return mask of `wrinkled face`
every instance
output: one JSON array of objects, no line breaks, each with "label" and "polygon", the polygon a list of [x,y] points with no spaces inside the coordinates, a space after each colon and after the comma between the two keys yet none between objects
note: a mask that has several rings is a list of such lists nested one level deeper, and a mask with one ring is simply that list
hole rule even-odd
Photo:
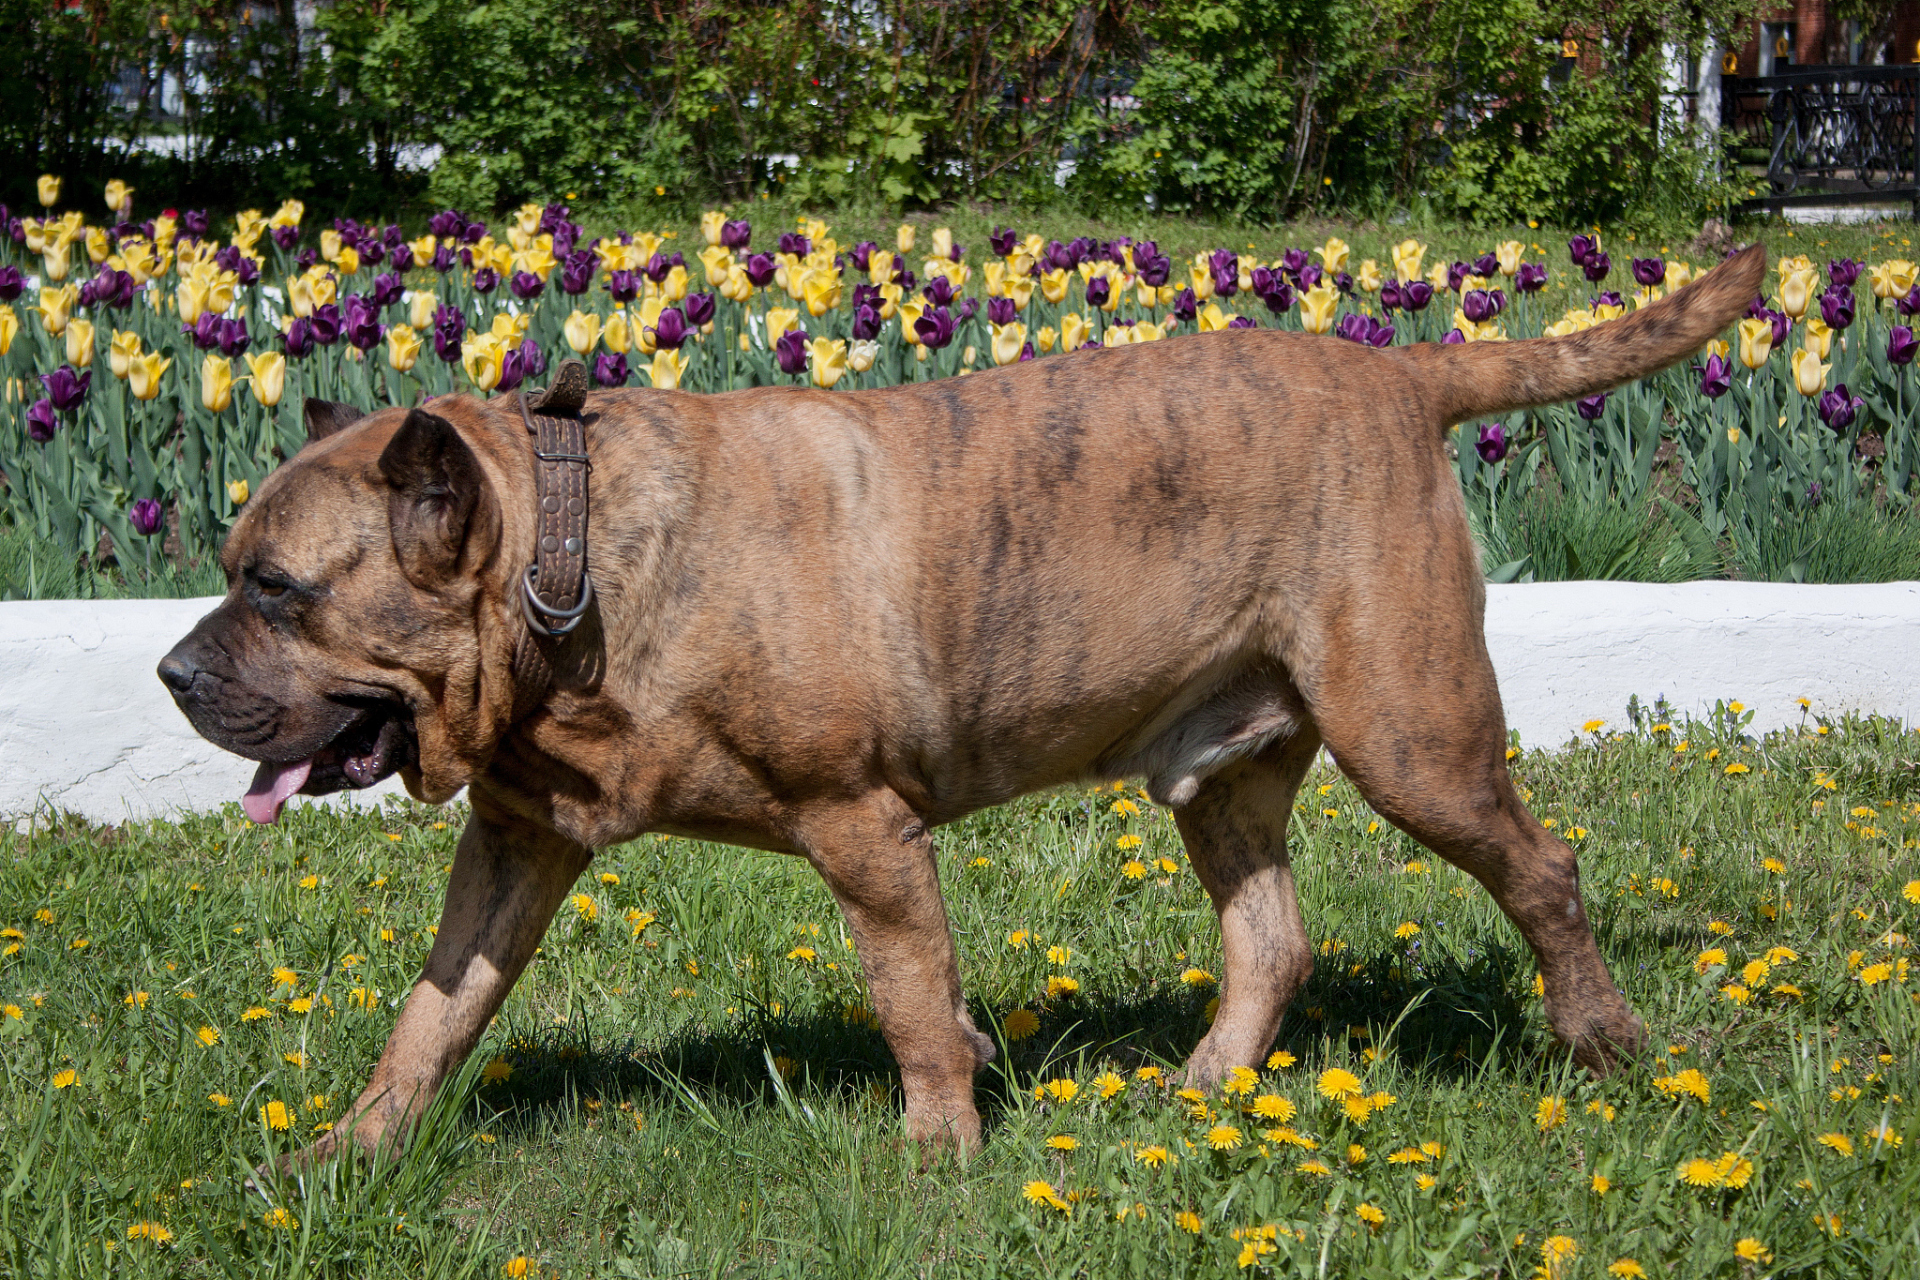
[{"label": "wrinkled face", "polygon": [[[473,598],[479,587],[464,553],[468,535],[483,539],[492,507],[476,460],[444,418],[393,409],[327,432],[269,478],[235,525],[222,551],[229,593],[160,663],[159,675],[201,736],[261,765],[243,804],[253,821],[273,822],[288,796],[367,787],[399,771],[420,798],[445,800],[467,780],[468,768],[447,721],[468,714],[479,661]],[[468,692],[459,708],[445,706],[449,686]]]}]

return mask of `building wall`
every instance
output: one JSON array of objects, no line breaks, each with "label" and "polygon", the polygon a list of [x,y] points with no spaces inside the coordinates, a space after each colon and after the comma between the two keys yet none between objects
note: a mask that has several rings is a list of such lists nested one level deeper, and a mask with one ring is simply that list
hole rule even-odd
[{"label": "building wall", "polygon": [[[1780,23],[1792,26],[1792,65],[1801,66],[1829,63],[1829,37],[1839,39],[1841,23],[1830,16],[1828,0],[1794,0],[1780,5],[1756,21],[1737,53],[1736,74],[1744,77],[1770,73],[1772,39],[1763,39],[1763,34]],[[1908,63],[1920,61],[1920,4],[1909,4],[1896,15],[1894,33],[1886,61]]]}]

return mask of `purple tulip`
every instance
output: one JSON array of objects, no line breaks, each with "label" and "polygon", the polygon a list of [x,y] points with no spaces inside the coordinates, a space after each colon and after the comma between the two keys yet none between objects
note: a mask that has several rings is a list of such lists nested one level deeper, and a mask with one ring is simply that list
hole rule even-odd
[{"label": "purple tulip", "polygon": [[1774,340],[1772,346],[1776,350],[1783,350],[1794,326],[1792,319],[1779,311],[1767,310],[1766,316],[1772,327]]},{"label": "purple tulip", "polygon": [[1653,287],[1663,283],[1666,276],[1666,264],[1662,258],[1631,258],[1631,272],[1637,283],[1644,287]]},{"label": "purple tulip", "polygon": [[1333,276],[1333,283],[1337,291],[1343,296],[1349,297],[1353,294],[1355,283],[1351,273],[1344,271],[1340,271]]},{"label": "purple tulip", "polygon": [[527,376],[526,360],[520,348],[507,352],[502,362],[501,371],[495,390],[504,393],[510,392],[518,387]]},{"label": "purple tulip", "polygon": [[936,306],[923,312],[915,321],[915,331],[921,343],[930,349],[939,350],[949,345],[953,338],[955,330],[954,318],[944,306]]},{"label": "purple tulip", "polygon": [[1364,345],[1381,348],[1391,345],[1395,332],[1393,326],[1382,324],[1371,317],[1356,313],[1349,313],[1341,319],[1335,330],[1336,336]]},{"label": "purple tulip", "polygon": [[1017,314],[1017,310],[1012,298],[991,298],[987,304],[987,318],[992,325],[1005,325],[1013,322]]},{"label": "purple tulip", "polygon": [[1695,366],[1695,370],[1701,375],[1700,387],[1701,393],[1711,399],[1717,399],[1728,392],[1731,386],[1731,363],[1724,357],[1715,353],[1709,355],[1703,366]]},{"label": "purple tulip", "polygon": [[270,231],[271,238],[276,246],[284,252],[291,250],[298,239],[299,232],[297,228],[292,226],[273,226]]},{"label": "purple tulip", "polygon": [[1590,282],[1598,283],[1606,278],[1610,271],[1610,257],[1605,251],[1594,251],[1582,265],[1583,273]]},{"label": "purple tulip", "polygon": [[1576,411],[1581,418],[1590,421],[1596,420],[1603,415],[1608,396],[1607,392],[1594,395],[1580,399],[1575,402]]},{"label": "purple tulip", "polygon": [[312,352],[314,344],[312,325],[307,318],[295,318],[282,336],[283,349],[288,359],[293,360],[304,358]]},{"label": "purple tulip", "polygon": [[1488,251],[1475,260],[1471,267],[1471,274],[1488,279],[1492,278],[1499,269],[1499,260],[1497,254]]},{"label": "purple tulip", "polygon": [[1864,263],[1848,258],[1830,260],[1828,268],[1831,285],[1850,289],[1858,279]]},{"label": "purple tulip", "polygon": [[968,297],[963,299],[956,311],[956,323],[962,323],[971,319],[979,312],[980,306],[978,298]]},{"label": "purple tulip", "polygon": [[[1151,287],[1156,288],[1164,287],[1170,279],[1172,266],[1170,256],[1154,253],[1143,258],[1137,245],[1134,260],[1139,271],[1141,281]],[[1153,247],[1151,242],[1144,242],[1147,248]]]},{"label": "purple tulip", "polygon": [[386,248],[377,240],[363,237],[358,244],[357,248],[362,266],[377,266],[386,258]]},{"label": "purple tulip", "polygon": [[1621,294],[1617,291],[1608,290],[1590,298],[1590,307],[1608,306],[1613,307],[1624,307],[1625,301]]},{"label": "purple tulip", "polygon": [[705,293],[693,293],[687,295],[683,301],[683,305],[689,324],[697,329],[711,322],[714,318],[716,306],[713,295]]},{"label": "purple tulip", "polygon": [[525,378],[537,377],[545,373],[548,363],[544,349],[531,337],[522,342],[519,351],[522,358]]},{"label": "purple tulip", "polygon": [[1184,287],[1176,293],[1171,309],[1173,316],[1182,322],[1193,322],[1197,316],[1197,300],[1192,287]]},{"label": "purple tulip", "polygon": [[871,263],[871,255],[878,246],[871,239],[856,243],[850,252],[852,260],[857,269],[862,272],[869,272]]},{"label": "purple tulip", "polygon": [[550,202],[543,207],[539,230],[549,234],[554,233],[566,224],[570,210],[567,205],[556,202]]},{"label": "purple tulip", "polygon": [[596,258],[590,251],[576,250],[568,254],[561,268],[560,287],[563,292],[571,296],[578,296],[586,292],[591,284],[596,267]]},{"label": "purple tulip", "polygon": [[1820,417],[1835,433],[1842,433],[1854,422],[1858,409],[1865,403],[1859,398],[1851,395],[1845,383],[1839,383],[1819,396],[1817,408]]},{"label": "purple tulip", "polygon": [[140,498],[132,502],[129,514],[129,521],[135,532],[144,537],[152,537],[160,531],[164,523],[164,510],[159,502],[150,498]]},{"label": "purple tulip", "polygon": [[309,319],[314,341],[323,346],[331,346],[340,338],[342,327],[342,315],[339,307],[335,304],[330,303],[315,309]]},{"label": "purple tulip", "polygon": [[1282,314],[1291,309],[1297,299],[1293,289],[1283,278],[1277,280],[1273,287],[1267,292],[1260,295],[1263,301],[1273,314]]},{"label": "purple tulip", "polygon": [[1516,288],[1522,293],[1533,293],[1544,289],[1548,281],[1548,273],[1543,263],[1521,262],[1514,278]]},{"label": "purple tulip", "polygon": [[751,254],[744,266],[749,283],[756,288],[764,288],[774,279],[778,266],[777,260],[770,254]]},{"label": "purple tulip", "polygon": [[1036,358],[1036,351],[1032,341],[1026,341],[1022,346],[1020,354],[1018,358],[1018,362],[1027,362]]},{"label": "purple tulip", "polygon": [[461,233],[461,238],[469,245],[476,244],[487,235],[487,225],[482,221],[475,220],[466,223]]},{"label": "purple tulip", "polygon": [[1489,465],[1497,464],[1507,456],[1510,446],[1505,426],[1501,424],[1492,424],[1480,427],[1477,443],[1475,445],[1476,451],[1483,461]]},{"label": "purple tulip", "polygon": [[212,349],[219,344],[221,316],[211,311],[203,311],[192,325],[182,325],[182,331],[193,343],[195,347],[203,351]]},{"label": "purple tulip", "polygon": [[1402,297],[1401,288],[1397,280],[1388,280],[1382,286],[1380,293],[1380,298],[1383,309],[1389,313],[1402,307]]},{"label": "purple tulip", "polygon": [[1497,311],[1487,292],[1483,290],[1470,290],[1462,298],[1462,311],[1467,319],[1476,324],[1484,322],[1494,317]]},{"label": "purple tulip", "polygon": [[1448,345],[1464,345],[1466,341],[1465,335],[1457,328],[1449,330],[1441,339],[1442,343]]},{"label": "purple tulip", "polygon": [[594,380],[602,387],[620,387],[626,385],[629,375],[628,364],[624,353],[608,353],[602,352],[596,358],[593,371]]},{"label": "purple tulip", "polygon": [[464,229],[465,221],[463,214],[456,210],[448,209],[431,216],[428,223],[429,231],[439,239],[458,238]]},{"label": "purple tulip", "polygon": [[1094,276],[1088,280],[1085,290],[1085,296],[1088,307],[1103,308],[1112,296],[1111,283],[1106,276]]},{"label": "purple tulip", "polygon": [[722,244],[731,251],[736,252],[747,248],[750,243],[752,232],[751,223],[747,220],[729,220],[722,225]]},{"label": "purple tulip", "polygon": [[58,425],[58,420],[53,406],[48,399],[42,398],[35,401],[29,409],[27,415],[27,432],[30,439],[43,444],[52,439]]},{"label": "purple tulip", "polygon": [[953,243],[950,247],[949,254],[949,260],[953,262],[957,263],[962,261],[965,253],[965,247],[957,243]]},{"label": "purple tulip", "polygon": [[1271,268],[1264,266],[1255,266],[1250,272],[1250,287],[1255,296],[1263,297],[1273,289],[1277,281],[1281,279]]},{"label": "purple tulip", "polygon": [[1916,338],[1914,331],[1910,326],[1894,326],[1890,329],[1887,350],[1887,357],[1890,363],[1896,366],[1904,366],[1913,362],[1917,351],[1920,351],[1920,338]]},{"label": "purple tulip", "polygon": [[0,267],[0,302],[12,302],[19,298],[25,287],[25,278],[20,268],[13,266]]},{"label": "purple tulip", "polygon": [[788,232],[781,235],[778,240],[777,251],[782,254],[791,254],[803,258],[811,252],[812,245],[810,239],[804,235],[794,232]]},{"label": "purple tulip", "polygon": [[384,332],[378,318],[378,313],[373,304],[363,295],[348,295],[341,308],[342,330],[349,343],[362,351],[369,351],[381,342]]},{"label": "purple tulip", "polygon": [[1019,241],[1015,229],[1002,227],[995,230],[990,236],[990,246],[995,254],[1003,258],[1012,254]]},{"label": "purple tulip", "polygon": [[376,308],[383,309],[402,300],[405,286],[399,273],[385,273],[375,277],[370,291],[371,301]]},{"label": "purple tulip", "polygon": [[624,304],[632,301],[636,298],[640,288],[641,277],[640,273],[628,270],[615,270],[610,273],[608,281],[603,287],[610,295],[615,302]]},{"label": "purple tulip", "polygon": [[800,374],[806,369],[808,361],[807,336],[804,331],[797,328],[790,328],[780,336],[776,344],[776,356],[779,367],[783,373],[790,375]]},{"label": "purple tulip", "polygon": [[1449,290],[1457,293],[1461,291],[1465,278],[1470,272],[1469,265],[1463,262],[1457,261],[1448,266],[1447,285]]},{"label": "purple tulip", "polygon": [[1288,275],[1298,281],[1300,274],[1310,263],[1310,255],[1304,250],[1296,248],[1286,249],[1281,258],[1282,270]]},{"label": "purple tulip", "polygon": [[509,280],[509,291],[517,298],[523,301],[529,301],[544,292],[545,282],[536,274],[525,271],[515,271]]},{"label": "purple tulip", "polygon": [[250,347],[251,337],[245,321],[236,319],[223,319],[220,324],[218,344],[223,356],[231,358],[241,355]]},{"label": "purple tulip", "polygon": [[674,264],[671,258],[663,254],[656,252],[651,256],[643,269],[645,275],[656,284],[662,283],[671,270]]},{"label": "purple tulip", "polygon": [[1258,328],[1257,322],[1249,316],[1237,315],[1228,321],[1227,329],[1232,330]]},{"label": "purple tulip", "polygon": [[1209,267],[1215,283],[1216,292],[1223,296],[1230,296],[1237,290],[1238,264],[1238,256],[1227,250],[1221,249],[1213,252],[1209,259]]},{"label": "purple tulip", "polygon": [[936,307],[947,307],[953,304],[955,296],[951,281],[943,274],[930,279],[922,292],[928,303]]},{"label": "purple tulip", "polygon": [[678,350],[689,337],[691,331],[684,313],[678,307],[667,307],[662,310],[652,331],[656,347],[672,350]]},{"label": "purple tulip", "polygon": [[1920,283],[1916,283],[1907,295],[1896,300],[1896,310],[1902,317],[1911,317],[1920,313]]},{"label": "purple tulip", "polygon": [[1317,286],[1324,277],[1324,272],[1319,265],[1310,263],[1300,269],[1297,276],[1301,288],[1309,290]]},{"label": "purple tulip", "polygon": [[[138,290],[132,275],[125,271],[116,271],[103,267],[94,282],[96,300],[115,309],[125,309],[131,305]],[[257,269],[252,269],[251,261],[243,258],[243,265],[252,270],[253,280],[259,279]]]},{"label": "purple tulip", "polygon": [[76,371],[70,366],[63,365],[50,373],[39,375],[55,410],[64,413],[77,409],[85,399],[91,383],[91,370]]},{"label": "purple tulip", "polygon": [[1041,259],[1042,265],[1049,270],[1069,270],[1075,265],[1073,251],[1057,239],[1048,243]]},{"label": "purple tulip", "polygon": [[311,247],[307,247],[300,250],[295,256],[296,269],[303,274],[319,263],[319,255],[317,250]]},{"label": "purple tulip", "polygon": [[394,270],[399,273],[405,273],[413,267],[415,261],[413,251],[409,245],[403,243],[393,247],[389,251],[390,261]]},{"label": "purple tulip", "polygon": [[1598,251],[1598,242],[1593,238],[1583,234],[1572,237],[1567,244],[1572,265],[1583,266],[1592,255]]},{"label": "purple tulip", "polygon": [[1422,280],[1415,280],[1402,285],[1400,293],[1402,306],[1409,311],[1418,312],[1424,310],[1431,302],[1435,292],[1432,285]]},{"label": "purple tulip", "polygon": [[863,303],[855,307],[852,322],[852,337],[858,341],[866,341],[876,339],[883,322],[878,309],[872,305]]},{"label": "purple tulip", "polygon": [[499,273],[490,267],[484,267],[474,273],[472,284],[474,291],[481,294],[489,293],[499,284],[500,278]]},{"label": "purple tulip", "polygon": [[1855,319],[1855,301],[1852,293],[1842,289],[1831,289],[1820,297],[1820,307],[1823,320],[1833,330],[1845,330]]}]

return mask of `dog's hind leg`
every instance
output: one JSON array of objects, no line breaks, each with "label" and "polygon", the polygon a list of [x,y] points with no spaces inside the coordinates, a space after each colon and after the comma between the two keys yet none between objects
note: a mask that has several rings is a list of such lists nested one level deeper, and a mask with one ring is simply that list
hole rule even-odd
[{"label": "dog's hind leg", "polygon": [[973,1075],[995,1057],[994,1043],[974,1027],[962,993],[954,945],[938,881],[932,834],[925,822],[892,791],[880,791],[855,804],[814,807],[797,824],[804,850],[836,898],[849,925],[882,1032],[899,1065],[905,1101],[905,1130],[911,1140],[972,1151],[980,1144],[980,1121],[973,1097]]},{"label": "dog's hind leg", "polygon": [[1296,792],[1319,746],[1318,736],[1305,725],[1286,738],[1204,780],[1191,800],[1173,811],[1196,874],[1212,900],[1221,924],[1225,970],[1215,1022],[1189,1059],[1185,1079],[1195,1087],[1210,1087],[1236,1066],[1259,1067],[1272,1045],[1288,1005],[1313,971],[1312,953],[1299,910],[1286,842],[1286,828]]},{"label": "dog's hind leg", "polygon": [[1546,1011],[1556,1037],[1572,1048],[1576,1060],[1600,1076],[1611,1070],[1618,1056],[1637,1054],[1645,1038],[1644,1026],[1626,1005],[1600,957],[1581,898],[1575,852],[1533,818],[1516,793],[1506,766],[1504,720],[1494,672],[1481,631],[1482,602],[1470,551],[1463,551],[1462,571],[1475,575],[1458,593],[1459,608],[1411,608],[1403,601],[1356,601],[1324,638],[1314,671],[1300,680],[1315,722],[1338,763],[1378,813],[1481,881],[1530,944],[1544,981]]}]

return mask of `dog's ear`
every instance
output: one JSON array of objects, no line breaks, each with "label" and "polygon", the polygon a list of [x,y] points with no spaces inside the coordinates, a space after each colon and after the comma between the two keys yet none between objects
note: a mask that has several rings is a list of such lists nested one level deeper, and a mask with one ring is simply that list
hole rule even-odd
[{"label": "dog's ear", "polygon": [[497,524],[497,513],[489,484],[474,453],[449,421],[417,407],[411,411],[382,453],[378,465],[390,488],[388,501],[392,541],[404,573],[415,585],[430,588],[448,581],[460,571],[465,546],[483,541],[486,529]]},{"label": "dog's ear", "polygon": [[363,411],[351,405],[309,397],[304,400],[303,414],[307,432],[307,442],[312,443],[332,435],[366,416]]}]

